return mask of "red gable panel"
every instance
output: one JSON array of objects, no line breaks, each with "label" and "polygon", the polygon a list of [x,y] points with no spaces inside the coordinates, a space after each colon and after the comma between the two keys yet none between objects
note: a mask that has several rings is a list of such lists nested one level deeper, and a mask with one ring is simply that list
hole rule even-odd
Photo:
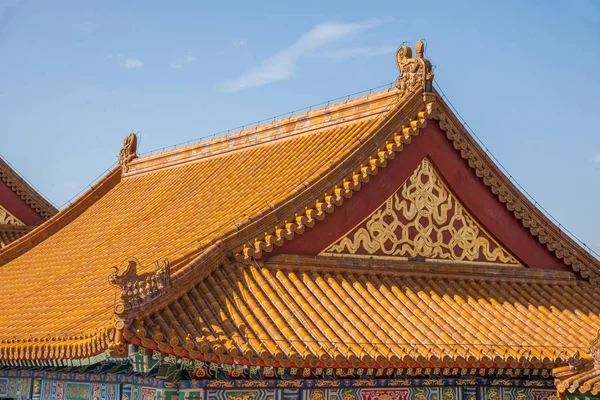
[{"label": "red gable panel", "polygon": [[32,208],[16,193],[4,182],[0,180],[0,205],[6,209],[23,223],[27,225],[33,226],[41,224],[46,219],[41,216]]},{"label": "red gable panel", "polygon": [[[456,150],[435,121],[431,121],[395,159],[389,161],[387,167],[382,169],[351,198],[346,200],[342,206],[310,230],[279,248],[275,248],[269,255],[284,254],[318,255],[344,235],[356,229],[391,196],[395,193],[420,165],[425,158],[429,158],[434,165],[437,172],[464,208],[491,236],[491,240],[498,243],[524,265],[531,268],[550,269],[570,271],[568,267],[535,238],[529,232],[483,183]],[[375,256],[382,254],[374,252]]]}]

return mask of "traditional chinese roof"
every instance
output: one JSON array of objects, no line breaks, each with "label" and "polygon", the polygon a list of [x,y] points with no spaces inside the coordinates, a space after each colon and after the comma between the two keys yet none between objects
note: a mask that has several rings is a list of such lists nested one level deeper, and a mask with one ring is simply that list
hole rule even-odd
[{"label": "traditional chinese roof", "polygon": [[127,338],[145,347],[172,351],[177,355],[208,360],[218,363],[297,367],[371,368],[442,367],[548,367],[560,362],[575,348],[586,346],[586,338],[594,334],[594,327],[600,326],[600,288],[577,280],[571,273],[513,267],[426,263],[278,255],[263,264],[230,263],[218,268],[178,299],[142,318],[136,319],[126,333]]},{"label": "traditional chinese roof", "polygon": [[[111,355],[124,355],[127,342],[198,360],[266,365],[412,365],[557,365],[563,362],[565,347],[577,347],[600,327],[598,293],[600,263],[558,229],[517,190],[483,152],[431,86],[433,75],[420,43],[414,58],[409,47],[400,47],[397,58],[401,75],[395,87],[224,136],[145,157],[136,157],[136,135],[128,135],[119,156],[120,164],[86,193],[39,228],[0,251],[0,360],[23,363],[76,359],[86,363]],[[391,238],[388,242],[377,239],[382,231]],[[397,247],[388,255],[387,242]],[[286,252],[310,257],[276,255]]]},{"label": "traditional chinese roof", "polygon": [[53,206],[21,177],[10,165],[0,158],[0,249],[8,245],[8,244],[24,235],[30,231],[35,227],[51,217],[59,211]]}]

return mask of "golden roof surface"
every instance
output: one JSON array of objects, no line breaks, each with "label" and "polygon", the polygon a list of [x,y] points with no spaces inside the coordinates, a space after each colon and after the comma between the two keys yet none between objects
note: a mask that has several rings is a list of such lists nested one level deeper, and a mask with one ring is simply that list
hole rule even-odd
[{"label": "golden roof surface", "polygon": [[[423,58],[422,44],[415,57],[403,46],[398,53],[398,64],[402,71],[396,87],[232,134],[154,155],[136,158],[136,136],[127,136],[120,157],[120,164],[72,205],[38,228],[0,251],[0,360],[46,360],[85,359],[109,352],[123,356],[127,341],[206,360],[301,364],[319,362],[332,365],[422,363],[545,365],[562,363],[564,348],[578,347],[598,329],[600,264],[566,236],[527,200],[493,164],[432,88],[431,64]],[[392,271],[364,272],[345,259],[335,261],[277,258],[262,266],[254,261],[337,210],[355,192],[404,148],[430,119],[435,119],[455,148],[480,179],[536,239],[587,282],[570,273],[533,270],[507,266],[500,272],[489,266],[463,267],[396,265]],[[288,265],[292,259],[298,271]]]},{"label": "golden roof surface", "polygon": [[[113,171],[92,191],[42,227],[38,235],[23,237],[0,254],[0,281],[4,287],[0,294],[0,357],[3,343],[10,349],[16,344],[26,342],[36,343],[91,340],[99,350],[112,324],[116,290],[108,281],[111,268],[132,255],[139,260],[138,272],[143,273],[152,269],[154,261],[167,258],[173,263],[197,253],[214,241],[267,213],[300,191],[332,165],[345,158],[381,124],[390,112],[397,109],[397,89],[390,89],[264,127],[192,146],[176,151],[200,154],[207,151],[211,154],[183,164],[163,166],[163,158],[175,158],[168,153],[138,159],[121,179],[119,171]],[[82,345],[73,350],[76,356],[93,355],[96,348]],[[145,171],[147,164],[153,164],[153,171]],[[66,356],[52,353],[52,358]],[[247,140],[255,144],[246,147]]]},{"label": "golden roof surface", "polygon": [[307,367],[369,367],[376,368],[426,366],[522,367],[531,365],[535,368],[546,367],[560,363],[576,348],[583,348],[600,326],[600,288],[577,280],[571,273],[539,270],[524,270],[518,267],[419,263],[278,255],[261,265],[228,264],[217,269],[180,298],[142,318],[136,319],[126,336],[147,347],[158,346],[160,350],[171,349],[176,353],[216,362]]}]

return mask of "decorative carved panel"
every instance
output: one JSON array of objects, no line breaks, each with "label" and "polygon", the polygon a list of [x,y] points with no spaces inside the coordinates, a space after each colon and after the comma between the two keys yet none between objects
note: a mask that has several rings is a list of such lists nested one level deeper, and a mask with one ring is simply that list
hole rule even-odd
[{"label": "decorative carved panel", "polygon": [[430,160],[426,158],[394,194],[364,220],[345,235],[326,248],[321,254],[330,256],[389,257],[419,258],[466,262],[485,262],[515,265],[520,265],[519,261],[496,241],[463,206],[444,182]]},{"label": "decorative carved panel", "polygon": [[6,209],[0,205],[0,225],[7,225],[24,226],[25,224],[13,215]]}]

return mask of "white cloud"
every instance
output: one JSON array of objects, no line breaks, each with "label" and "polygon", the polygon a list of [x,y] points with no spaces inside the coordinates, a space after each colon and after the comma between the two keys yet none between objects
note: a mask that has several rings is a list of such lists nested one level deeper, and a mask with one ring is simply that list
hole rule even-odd
[{"label": "white cloud", "polygon": [[191,52],[187,52],[184,56],[184,59],[189,62],[193,62],[196,61],[195,57],[193,56]]},{"label": "white cloud", "polygon": [[127,69],[131,69],[140,68],[144,65],[142,61],[140,59],[134,58],[128,58],[121,64],[123,68]]},{"label": "white cloud", "polygon": [[330,59],[334,61],[344,61],[352,58],[361,57],[368,57],[392,54],[396,51],[396,46],[377,46],[375,47],[361,47],[344,49],[327,52],[320,54],[319,55]]},{"label": "white cloud", "polygon": [[245,38],[236,38],[231,41],[232,46],[236,48],[245,48],[247,44],[247,39]]},{"label": "white cloud", "polygon": [[592,158],[592,162],[595,163],[600,163],[600,153],[599,153],[594,157]]},{"label": "white cloud", "polygon": [[221,90],[228,92],[234,92],[242,89],[260,86],[274,82],[288,79],[294,76],[297,62],[303,57],[311,55],[316,51],[331,43],[348,37],[352,35],[381,25],[381,21],[375,20],[369,20],[357,23],[326,22],[318,25],[311,30],[303,34],[296,42],[265,60],[258,66],[250,69],[237,78],[225,83]]},{"label": "white cloud", "polygon": [[186,63],[196,62],[196,59],[191,52],[188,52],[184,54],[184,55],[169,63],[169,67],[175,69],[179,69],[183,68]]}]

